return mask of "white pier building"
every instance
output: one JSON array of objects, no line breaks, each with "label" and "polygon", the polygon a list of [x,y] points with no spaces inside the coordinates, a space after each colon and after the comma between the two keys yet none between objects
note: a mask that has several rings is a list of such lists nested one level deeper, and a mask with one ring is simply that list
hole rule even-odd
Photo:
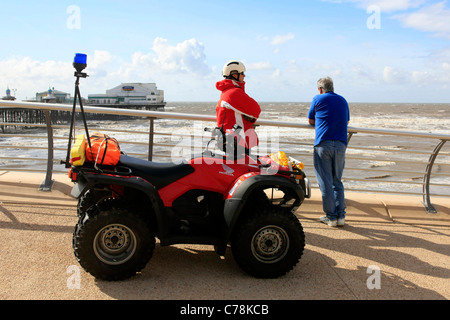
[{"label": "white pier building", "polygon": [[123,83],[111,89],[107,90],[105,94],[88,94],[88,105],[119,108],[128,108],[154,110],[165,107],[164,95],[164,91],[158,89],[155,83]]}]

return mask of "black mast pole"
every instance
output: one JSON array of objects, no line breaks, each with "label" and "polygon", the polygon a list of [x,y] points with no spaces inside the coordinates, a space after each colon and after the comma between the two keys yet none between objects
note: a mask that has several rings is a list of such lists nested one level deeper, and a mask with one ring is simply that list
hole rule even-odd
[{"label": "black mast pole", "polygon": [[90,147],[91,147],[90,138],[87,124],[83,106],[82,99],[79,88],[79,79],[89,77],[86,73],[80,72],[87,66],[86,61],[86,55],[82,54],[76,54],[73,65],[76,70],[74,76],[76,77],[74,99],[72,111],[70,128],[68,146],[65,164],[65,168],[70,168],[70,155],[72,139],[72,134],[74,130],[76,106],[77,100],[79,101],[80,108],[85,129],[86,134],[86,138]]}]

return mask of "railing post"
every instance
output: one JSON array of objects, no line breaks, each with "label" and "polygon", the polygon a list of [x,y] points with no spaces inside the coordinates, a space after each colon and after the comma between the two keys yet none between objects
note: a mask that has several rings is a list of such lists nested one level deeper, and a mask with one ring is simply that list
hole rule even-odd
[{"label": "railing post", "polygon": [[349,132],[347,136],[347,145],[349,143],[354,133],[355,134],[354,132]]},{"label": "railing post", "polygon": [[154,119],[156,119],[152,117],[148,119],[150,120],[149,134],[149,139],[148,156],[148,161],[152,161],[153,154],[154,138]]},{"label": "railing post", "polygon": [[42,183],[39,188],[40,191],[51,191],[54,181],[53,179],[52,181],[53,161],[53,130],[51,120],[50,111],[48,110],[44,110],[47,128],[48,151],[47,164],[47,168],[45,180]]},{"label": "railing post", "polygon": [[431,174],[434,162],[440,150],[443,146],[445,144],[446,140],[441,140],[440,142],[435,148],[430,156],[426,169],[424,176],[423,183],[423,204],[425,208],[428,213],[437,213],[437,211],[431,203],[430,196],[430,192],[429,187]]}]

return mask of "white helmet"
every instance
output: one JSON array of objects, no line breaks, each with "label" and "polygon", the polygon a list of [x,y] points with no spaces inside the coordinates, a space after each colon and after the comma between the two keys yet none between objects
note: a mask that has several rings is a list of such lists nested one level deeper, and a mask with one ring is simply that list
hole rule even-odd
[{"label": "white helmet", "polygon": [[236,71],[238,73],[243,73],[247,70],[246,69],[243,63],[239,61],[233,60],[231,60],[225,64],[223,68],[223,72],[222,72],[224,77],[229,77],[233,71]]}]

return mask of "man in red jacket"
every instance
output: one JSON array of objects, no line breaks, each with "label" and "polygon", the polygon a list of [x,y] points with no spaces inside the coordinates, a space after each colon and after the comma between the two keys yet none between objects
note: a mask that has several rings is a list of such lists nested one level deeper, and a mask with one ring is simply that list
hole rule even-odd
[{"label": "man in red jacket", "polygon": [[235,125],[241,128],[238,135],[240,136],[239,145],[245,147],[247,154],[251,147],[258,146],[258,139],[253,125],[256,121],[261,113],[261,109],[258,103],[245,93],[245,84],[244,80],[246,68],[242,62],[232,60],[225,64],[223,68],[223,75],[225,79],[216,83],[216,87],[221,93],[216,109],[217,126],[225,133],[230,132]]}]

